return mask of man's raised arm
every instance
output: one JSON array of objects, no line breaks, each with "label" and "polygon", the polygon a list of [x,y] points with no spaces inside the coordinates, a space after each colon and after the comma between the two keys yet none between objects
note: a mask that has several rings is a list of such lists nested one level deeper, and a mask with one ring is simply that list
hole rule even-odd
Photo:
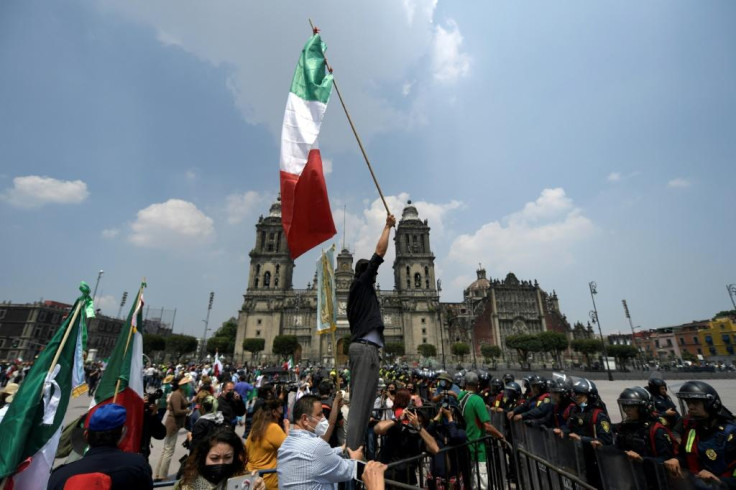
[{"label": "man's raised arm", "polygon": [[395,226],[396,222],[395,215],[389,214],[386,219],[386,224],[382,232],[376,247],[375,253],[381,257],[384,257],[387,251],[388,247],[390,231],[393,226]]}]

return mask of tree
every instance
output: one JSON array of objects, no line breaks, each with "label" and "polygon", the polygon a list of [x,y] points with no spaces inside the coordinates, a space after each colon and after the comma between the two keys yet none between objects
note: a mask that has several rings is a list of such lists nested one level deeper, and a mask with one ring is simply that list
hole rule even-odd
[{"label": "tree", "polygon": [[207,342],[206,349],[208,353],[213,354],[217,351],[221,354],[234,354],[235,346],[235,341],[237,333],[237,321],[233,316],[226,321],[222,323],[222,325]]},{"label": "tree", "polygon": [[433,357],[437,355],[437,350],[435,346],[431,344],[419,344],[417,348],[418,353],[422,356],[426,358]]},{"label": "tree", "polygon": [[612,357],[616,358],[617,365],[625,366],[628,360],[635,358],[638,354],[638,350],[634,346],[628,345],[620,345],[611,345],[607,346],[607,354]]},{"label": "tree", "polygon": [[464,362],[464,356],[470,354],[470,348],[468,344],[462,342],[458,342],[451,345],[451,352],[456,356],[460,357],[462,362]]},{"label": "tree", "polygon": [[543,349],[547,351],[551,351],[558,366],[562,366],[561,355],[569,346],[569,342],[565,334],[559,332],[549,331],[545,331],[537,335]]},{"label": "tree", "polygon": [[493,361],[494,369],[496,365],[496,359],[501,357],[502,351],[500,347],[496,345],[483,344],[480,348],[481,355],[484,357],[486,363]]},{"label": "tree", "polygon": [[714,316],[713,319],[714,320],[720,317],[736,317],[736,310],[723,310],[725,311],[721,311]]},{"label": "tree", "polygon": [[405,353],[405,347],[403,343],[397,342],[392,343],[387,343],[384,350],[387,355],[391,356],[403,356]]},{"label": "tree", "polygon": [[285,359],[294,354],[299,347],[298,338],[294,335],[279,335],[274,338],[272,350],[273,354],[278,355]]},{"label": "tree", "polygon": [[166,346],[166,342],[164,337],[159,335],[151,334],[143,334],[142,338],[143,346],[143,352],[150,356],[154,352],[161,351],[165,350]]},{"label": "tree", "polygon": [[518,355],[518,359],[520,363],[520,367],[524,369],[524,362],[527,362],[527,366],[531,369],[531,362],[528,360],[530,352],[538,352],[542,350],[543,346],[538,336],[531,334],[519,334],[517,335],[511,335],[506,337],[506,344],[508,347],[516,350]]},{"label": "tree", "polygon": [[599,352],[603,351],[603,341],[596,339],[576,339],[571,342],[571,346],[575,351],[580,353],[584,356],[585,360],[587,366],[590,367],[590,355]]},{"label": "tree", "polygon": [[683,351],[682,353],[682,357],[683,361],[696,362],[698,361],[697,356],[693,354],[688,351]]},{"label": "tree", "polygon": [[257,353],[263,351],[265,347],[265,339],[261,338],[245,338],[242,345],[243,350],[247,351],[251,353],[252,357]]},{"label": "tree", "polygon": [[192,353],[196,351],[198,343],[197,338],[187,335],[177,334],[173,334],[166,339],[166,350],[177,358],[177,362],[182,356]]}]

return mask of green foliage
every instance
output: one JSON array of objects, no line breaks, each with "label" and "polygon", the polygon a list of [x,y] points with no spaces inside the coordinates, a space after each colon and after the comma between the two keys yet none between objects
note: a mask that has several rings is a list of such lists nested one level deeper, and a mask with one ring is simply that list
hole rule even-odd
[{"label": "green foliage", "polygon": [[500,347],[496,345],[483,344],[480,348],[480,352],[487,362],[490,360],[494,360],[501,357],[502,351]]},{"label": "green foliage", "polygon": [[714,316],[713,319],[714,320],[720,317],[736,317],[736,310],[723,310],[725,311],[721,311]]},{"label": "green foliage", "polygon": [[187,335],[177,334],[173,334],[166,339],[166,351],[174,355],[178,359],[187,354],[194,353],[197,348],[197,338]]},{"label": "green foliage", "polygon": [[582,354],[585,358],[587,366],[590,366],[590,356],[595,353],[602,352],[603,348],[603,341],[596,339],[575,339],[570,344],[573,350]]},{"label": "green foliage", "polygon": [[688,351],[683,351],[682,353],[682,357],[683,361],[697,362],[698,361],[697,356],[693,354]]},{"label": "green foliage", "polygon": [[426,358],[433,357],[437,355],[437,350],[435,346],[431,344],[420,344],[417,348],[418,353],[422,356]]},{"label": "green foliage", "polygon": [[[518,354],[520,365],[523,369],[525,363],[528,359],[530,352],[540,352],[545,348],[540,340],[538,335],[528,334],[510,335],[506,337],[506,346],[516,350]],[[527,363],[530,367],[530,362]]]},{"label": "green foliage", "polygon": [[563,333],[551,331],[546,331],[538,334],[539,341],[541,342],[542,350],[552,352],[557,363],[561,364],[560,356],[569,346],[569,342],[566,335]]},{"label": "green foliage", "polygon": [[261,338],[245,338],[243,342],[242,346],[244,350],[253,354],[263,351],[265,347],[265,339]]},{"label": "green foliage", "polygon": [[165,350],[166,346],[166,342],[164,337],[159,335],[151,334],[143,334],[142,338],[143,346],[143,352],[148,355],[152,353],[157,351],[161,351]]},{"label": "green foliage", "polygon": [[403,343],[397,342],[392,343],[387,343],[384,350],[386,354],[393,356],[403,356],[405,353],[405,347]]},{"label": "green foliage", "polygon": [[625,366],[626,362],[631,359],[637,357],[638,353],[637,348],[631,345],[622,345],[609,345],[606,349],[608,356],[613,357],[617,360],[617,364],[621,366]]},{"label": "green foliage", "polygon": [[279,335],[274,338],[272,350],[273,354],[279,355],[285,359],[293,355],[299,346],[299,345],[296,335]]},{"label": "green foliage", "polygon": [[207,344],[206,349],[208,353],[213,354],[217,351],[221,354],[226,354],[233,355],[235,348],[235,342],[237,331],[237,320],[233,317],[224,322],[211,338],[207,340]]},{"label": "green foliage", "polygon": [[451,349],[452,354],[461,358],[461,360],[464,359],[464,356],[470,354],[470,348],[468,344],[463,342],[459,342],[452,344]]}]

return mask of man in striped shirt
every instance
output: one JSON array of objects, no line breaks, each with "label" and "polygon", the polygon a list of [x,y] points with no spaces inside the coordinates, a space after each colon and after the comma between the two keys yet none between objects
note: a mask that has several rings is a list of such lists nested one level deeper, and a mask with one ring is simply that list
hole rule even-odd
[{"label": "man in striped shirt", "polygon": [[363,460],[363,446],[354,451],[347,449],[350,460],[343,457],[341,448],[332,448],[322,438],[329,428],[329,421],[324,416],[320,399],[312,395],[305,395],[296,402],[293,411],[294,424],[277,453],[279,489],[319,490],[336,489],[338,482],[348,481],[357,477],[357,462]]}]

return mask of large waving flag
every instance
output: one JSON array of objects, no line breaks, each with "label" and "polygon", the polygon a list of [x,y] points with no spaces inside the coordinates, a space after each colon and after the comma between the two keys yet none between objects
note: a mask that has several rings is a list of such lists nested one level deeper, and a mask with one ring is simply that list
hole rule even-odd
[{"label": "large waving flag", "polygon": [[127,415],[125,426],[127,430],[123,439],[119,446],[123,451],[136,453],[140,451],[141,433],[144,413],[143,394],[143,359],[142,342],[143,308],[144,303],[143,290],[146,285],[144,281],[141,286],[107,364],[94,397],[86,425],[96,409],[105,404],[116,403],[126,407]]},{"label": "large waving flag", "polygon": [[335,303],[336,305],[336,295],[334,265],[334,256],[335,244],[323,253],[317,263],[317,333],[334,332],[336,328],[336,323],[337,317]]},{"label": "large waving flag", "polygon": [[61,434],[63,421],[70,398],[86,392],[82,352],[85,348],[86,330],[86,320],[95,316],[88,284],[82,282],[79,289],[83,293],[76,301],[71,311],[31,368],[9,407],[0,425],[0,478],[5,479],[5,489],[26,490],[41,490],[46,488]]},{"label": "large waving flag", "polygon": [[223,367],[222,363],[219,357],[219,352],[220,351],[216,350],[215,358],[213,366],[213,375],[219,379],[221,372],[222,374]]},{"label": "large waving flag", "polygon": [[335,235],[336,231],[329,202],[317,140],[333,84],[332,74],[326,74],[325,45],[316,33],[309,40],[304,47],[295,72],[286,106],[282,128],[280,162],[280,174],[282,209],[282,220],[292,260]]}]

